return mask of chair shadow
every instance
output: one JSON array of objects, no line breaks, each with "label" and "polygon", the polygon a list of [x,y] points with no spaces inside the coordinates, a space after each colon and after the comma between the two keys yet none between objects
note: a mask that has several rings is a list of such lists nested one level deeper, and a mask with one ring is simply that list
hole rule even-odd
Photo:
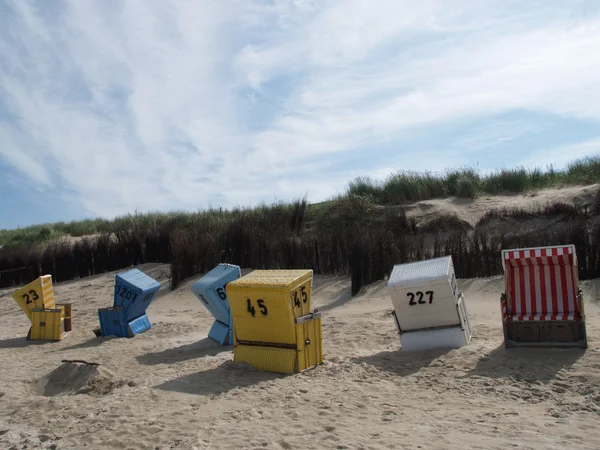
[{"label": "chair shadow", "polygon": [[116,336],[101,336],[99,337],[95,337],[86,341],[61,349],[63,351],[73,350],[80,349],[97,347],[113,339],[128,339],[126,338],[120,338]]},{"label": "chair shadow", "polygon": [[480,357],[476,365],[465,377],[507,378],[519,381],[538,382],[548,382],[554,380],[560,371],[571,367],[585,354],[586,350],[577,348],[531,348],[523,347],[506,349],[503,343],[492,351]]},{"label": "chair shadow", "polygon": [[53,343],[53,341],[43,340],[27,340],[25,336],[21,337],[11,338],[0,340],[0,349],[5,348],[25,348],[31,346],[35,346]]},{"label": "chair shadow", "polygon": [[229,351],[233,349],[233,345],[222,346],[210,338],[207,337],[199,341],[173,348],[169,348],[159,352],[149,353],[135,357],[139,363],[145,365],[168,364],[176,363],[206,356],[214,356],[225,351]]},{"label": "chair shadow", "polygon": [[434,349],[421,351],[413,351],[409,352],[401,350],[385,351],[372,355],[353,358],[354,363],[365,363],[384,371],[397,375],[404,376],[412,374],[417,372],[423,368],[430,366],[436,359],[442,357],[454,349],[449,348]]},{"label": "chair shadow", "polygon": [[288,375],[271,372],[261,371],[245,363],[236,362],[229,360],[215,368],[204,371],[191,374],[165,382],[159,385],[154,386],[155,389],[205,396],[216,395],[228,392],[236,388],[242,388],[258,384],[263,382],[285,377]]}]

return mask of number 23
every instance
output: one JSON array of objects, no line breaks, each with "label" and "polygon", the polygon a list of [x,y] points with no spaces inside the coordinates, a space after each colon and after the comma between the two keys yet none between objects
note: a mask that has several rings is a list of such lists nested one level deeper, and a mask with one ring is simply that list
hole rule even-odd
[{"label": "number 23", "polygon": [[[36,291],[35,290],[31,290],[30,289],[29,294],[23,294],[22,298],[23,297],[25,300],[27,305],[33,302],[34,301],[38,300],[39,297]],[[33,300],[30,299],[29,295],[31,295],[33,296]]]},{"label": "number 23", "polygon": [[[407,295],[410,298],[409,305],[424,304],[428,303],[427,302],[423,300],[424,294],[420,291],[415,292],[417,293],[408,292]],[[432,291],[426,291],[425,294],[429,296],[429,304],[431,304],[433,300],[433,296],[434,292]],[[418,302],[415,302],[415,296],[419,296]]]}]

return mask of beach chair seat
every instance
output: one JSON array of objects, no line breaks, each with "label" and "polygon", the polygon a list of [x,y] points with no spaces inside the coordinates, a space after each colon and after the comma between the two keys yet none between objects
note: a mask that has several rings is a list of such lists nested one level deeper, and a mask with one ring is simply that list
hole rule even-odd
[{"label": "beach chair seat", "polygon": [[504,291],[501,296],[501,307],[503,328],[506,347],[525,346],[558,347],[576,347],[587,348],[587,335],[585,325],[585,316],[582,291],[579,287],[578,263],[574,244],[556,246],[502,250],[502,262],[504,273]]},{"label": "beach chair seat", "polygon": [[130,338],[136,335],[144,332],[151,328],[151,324],[146,314],[143,314],[134,318],[128,318],[126,308],[121,306],[118,307],[102,308],[98,310],[100,323],[101,333],[102,336],[109,336],[113,335],[119,337],[125,337]]},{"label": "beach chair seat", "polygon": [[56,304],[55,308],[32,309],[32,325],[28,337],[29,340],[50,340],[57,341],[61,340],[72,331],[72,308],[70,303],[65,304]]},{"label": "beach chair seat", "polygon": [[207,336],[222,345],[231,345],[234,343],[233,320],[226,289],[228,283],[241,277],[241,271],[239,266],[223,263],[221,263],[203,276],[192,285],[192,291],[197,298],[202,302],[215,319],[215,320]]},{"label": "beach chair seat", "polygon": [[577,312],[578,313],[567,314],[563,313],[543,314],[538,314],[534,315],[530,314],[522,315],[507,315],[507,320],[516,322],[521,321],[557,321],[555,320],[563,321],[561,320],[572,321],[581,320],[581,313]]},{"label": "beach chair seat", "polygon": [[234,361],[247,363],[260,370],[289,374],[300,372],[323,362],[321,315],[318,311],[310,311],[312,292],[312,270],[257,270],[229,283],[226,287],[233,318],[234,336]]},{"label": "beach chair seat", "polygon": [[392,315],[401,343],[402,351],[417,351],[438,348],[459,348],[470,343],[472,332],[464,295],[458,288],[451,255],[427,260],[395,265],[389,278],[387,285],[393,307]]},{"label": "beach chair seat", "polygon": [[100,331],[96,336],[104,336],[131,337],[144,332],[151,328],[151,324],[146,312],[160,287],[160,283],[138,269],[133,269],[115,275],[114,298],[112,307],[98,309],[100,325]]}]

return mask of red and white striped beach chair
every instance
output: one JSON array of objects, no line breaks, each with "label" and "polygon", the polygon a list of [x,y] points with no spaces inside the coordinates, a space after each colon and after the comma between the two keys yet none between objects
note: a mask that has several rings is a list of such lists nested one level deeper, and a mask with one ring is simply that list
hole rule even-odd
[{"label": "red and white striped beach chair", "polygon": [[570,347],[587,348],[587,340],[582,293],[579,288],[578,263],[574,245],[502,250],[502,262],[505,275],[505,290],[501,298],[502,315],[505,343],[506,348],[519,346]]}]

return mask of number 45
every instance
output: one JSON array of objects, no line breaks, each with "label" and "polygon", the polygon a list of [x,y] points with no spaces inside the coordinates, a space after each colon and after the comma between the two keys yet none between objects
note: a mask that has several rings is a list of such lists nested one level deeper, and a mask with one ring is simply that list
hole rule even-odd
[{"label": "number 45", "polygon": [[[259,299],[256,301],[262,315],[267,315],[268,311],[263,299]],[[252,304],[251,300],[247,298],[247,310],[254,318],[256,312],[255,308]]]},{"label": "number 45", "polygon": [[[306,292],[305,293],[306,286],[302,286],[300,289],[302,300],[303,303],[307,303],[308,298]],[[298,308],[301,306],[301,303],[298,295],[298,291],[294,291],[294,298],[293,303],[294,301],[294,306]]]}]

